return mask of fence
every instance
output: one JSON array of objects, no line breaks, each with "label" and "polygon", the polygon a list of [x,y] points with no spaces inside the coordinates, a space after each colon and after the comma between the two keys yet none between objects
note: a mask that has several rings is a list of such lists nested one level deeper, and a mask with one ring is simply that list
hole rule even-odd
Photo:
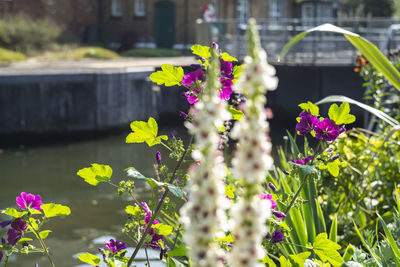
[{"label": "fence", "polygon": [[[258,19],[257,22],[262,45],[267,51],[269,60],[273,63],[278,62],[280,52],[284,45],[294,36],[313,27],[326,23],[330,23],[345,29],[359,34],[376,45],[385,53],[391,50],[400,48],[400,27],[392,27],[392,31],[389,31],[389,27],[394,24],[400,24],[400,18],[396,19],[386,18],[344,18],[328,19],[319,18],[315,19]],[[302,41],[295,45],[292,49],[281,62],[287,64],[335,65],[347,65],[354,64],[356,56],[359,52],[350,44],[344,36],[338,34],[327,32],[315,32],[306,36]],[[213,41],[218,42],[223,49],[233,55],[239,58],[243,58],[247,51],[246,43],[246,25],[236,20],[220,20],[212,22],[204,22],[199,20],[197,24],[197,43],[208,44]]]}]

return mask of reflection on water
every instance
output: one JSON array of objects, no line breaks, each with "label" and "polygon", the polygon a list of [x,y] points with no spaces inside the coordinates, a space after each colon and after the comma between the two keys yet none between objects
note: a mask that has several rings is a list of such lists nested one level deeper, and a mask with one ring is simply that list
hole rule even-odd
[{"label": "reflection on water", "polygon": [[[104,184],[94,187],[85,183],[76,173],[81,168],[87,167],[92,163],[109,164],[113,169],[113,182],[117,183],[126,177],[124,169],[133,166],[146,175],[153,176],[154,154],[158,147],[149,148],[146,144],[125,144],[126,133],[122,135],[110,137],[96,140],[45,147],[30,148],[22,150],[15,149],[5,150],[0,156],[0,209],[10,206],[16,207],[15,198],[21,191],[41,195],[44,203],[52,202],[68,205],[72,212],[70,216],[63,218],[56,218],[46,226],[53,231],[46,240],[54,259],[57,267],[69,267],[81,264],[78,259],[73,259],[73,255],[86,251],[95,253],[100,245],[91,242],[102,236],[111,235],[124,240],[123,236],[117,236],[124,222],[123,209],[128,200],[116,197],[115,189]],[[46,258],[40,255],[30,256],[20,256],[16,262],[11,262],[9,266],[34,266],[36,260],[41,266],[49,266]],[[143,184],[135,183],[138,188],[136,193],[140,199],[149,198]],[[169,129],[161,129],[162,134],[168,134]],[[163,161],[167,160],[166,152]],[[0,235],[5,236],[4,230]]]}]

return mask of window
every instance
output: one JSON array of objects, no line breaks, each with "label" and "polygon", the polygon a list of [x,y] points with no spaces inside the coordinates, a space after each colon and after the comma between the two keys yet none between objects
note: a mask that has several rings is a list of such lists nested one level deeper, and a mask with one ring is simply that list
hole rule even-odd
[{"label": "window", "polygon": [[269,17],[272,18],[278,18],[282,17],[282,5],[283,5],[282,1],[278,0],[270,0],[269,5],[270,3],[269,13]]},{"label": "window", "polygon": [[111,5],[111,16],[114,17],[122,17],[122,0],[112,0]]},{"label": "window", "polygon": [[237,11],[238,15],[239,23],[243,24],[247,24],[247,21],[249,17],[249,8],[248,1],[246,0],[239,0],[237,3]]},{"label": "window", "polygon": [[135,4],[134,9],[135,7],[135,14],[133,14],[137,17],[145,17],[146,13],[145,4],[145,0],[135,0]]}]

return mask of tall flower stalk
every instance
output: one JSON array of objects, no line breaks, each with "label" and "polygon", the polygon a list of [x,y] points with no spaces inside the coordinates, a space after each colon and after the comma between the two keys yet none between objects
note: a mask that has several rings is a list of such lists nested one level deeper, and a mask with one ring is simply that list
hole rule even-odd
[{"label": "tall flower stalk", "polygon": [[273,161],[270,155],[271,145],[267,138],[268,125],[265,108],[266,100],[265,94],[269,90],[274,90],[278,84],[274,68],[267,64],[266,52],[260,47],[260,43],[254,20],[250,20],[248,33],[249,49],[249,55],[245,59],[244,69],[237,85],[238,92],[247,94],[247,99],[244,111],[245,117],[234,126],[231,137],[238,139],[237,151],[232,161],[233,173],[243,188],[238,201],[232,208],[233,227],[232,232],[235,240],[228,261],[231,267],[256,266],[265,266],[259,262],[264,257],[265,253],[261,245],[263,239],[267,233],[266,221],[270,216],[270,210],[271,202],[267,199],[260,197],[262,186],[268,170],[272,168]]},{"label": "tall flower stalk", "polygon": [[194,106],[195,114],[192,122],[186,124],[191,134],[195,136],[195,149],[191,156],[198,162],[190,167],[190,178],[188,186],[188,201],[181,211],[182,215],[182,221],[186,227],[186,231],[184,237],[184,241],[190,248],[189,254],[192,261],[193,266],[208,267],[224,266],[225,261],[224,256],[224,252],[215,240],[216,237],[222,237],[226,222],[224,204],[227,201],[224,196],[224,187],[223,180],[225,176],[225,169],[223,155],[218,149],[218,145],[220,141],[218,131],[222,128],[224,121],[230,119],[230,113],[227,112],[225,101],[221,100],[219,96],[219,91],[221,84],[218,79],[218,74],[220,69],[216,46],[214,43],[212,51],[212,56],[208,72],[208,80],[200,99]]}]

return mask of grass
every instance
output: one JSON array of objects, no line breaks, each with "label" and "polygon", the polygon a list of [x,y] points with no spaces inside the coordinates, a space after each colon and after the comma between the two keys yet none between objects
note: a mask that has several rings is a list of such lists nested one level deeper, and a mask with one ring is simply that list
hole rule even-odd
[{"label": "grass", "polygon": [[186,50],[176,50],[164,48],[134,48],[136,49],[132,49],[122,52],[120,55],[123,57],[170,57],[185,56],[190,55],[190,52]]},{"label": "grass", "polygon": [[119,56],[118,54],[110,50],[99,47],[80,47],[82,48],[66,49],[62,51],[52,52],[46,53],[39,57],[40,59],[51,60],[61,60],[66,59],[79,60],[85,58],[99,59],[106,60],[118,58]]},{"label": "grass", "polygon": [[2,48],[0,48],[0,63],[8,63],[16,61],[21,61],[26,60],[26,56],[24,54],[17,52],[16,52]]}]

